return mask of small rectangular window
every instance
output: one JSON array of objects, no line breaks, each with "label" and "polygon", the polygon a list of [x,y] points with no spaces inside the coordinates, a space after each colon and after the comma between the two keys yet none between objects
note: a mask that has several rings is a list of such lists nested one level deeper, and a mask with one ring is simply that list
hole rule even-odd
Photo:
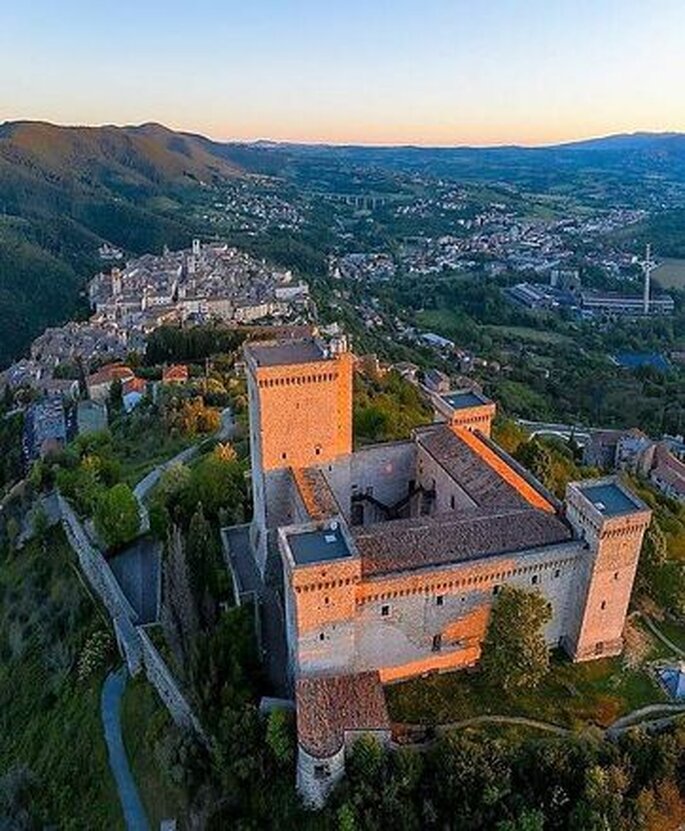
[{"label": "small rectangular window", "polygon": [[499,585],[495,585],[492,591],[493,595],[498,595],[500,590],[500,586]]},{"label": "small rectangular window", "polygon": [[441,634],[438,634],[433,637],[432,646],[432,651],[437,652],[441,650],[442,638]]},{"label": "small rectangular window", "polygon": [[439,606],[443,606],[444,604],[444,595],[438,595],[436,598],[436,605]]},{"label": "small rectangular window", "polygon": [[533,584],[537,584],[538,582],[538,575],[533,575],[531,579],[531,583]]},{"label": "small rectangular window", "polygon": [[383,605],[381,608],[381,615],[384,616],[388,616],[390,611],[390,609],[389,605]]},{"label": "small rectangular window", "polygon": [[560,576],[560,569],[556,569],[554,573],[554,577],[557,578]]},{"label": "small rectangular window", "polygon": [[602,601],[601,604],[601,610],[605,610],[606,608],[606,601]]}]

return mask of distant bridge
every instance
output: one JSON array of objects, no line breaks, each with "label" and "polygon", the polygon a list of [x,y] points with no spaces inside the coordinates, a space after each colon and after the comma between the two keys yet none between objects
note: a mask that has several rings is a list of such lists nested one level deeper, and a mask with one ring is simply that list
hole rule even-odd
[{"label": "distant bridge", "polygon": [[389,196],[384,196],[369,194],[355,194],[333,193],[320,193],[319,195],[326,199],[351,206],[359,210],[372,211],[379,207],[384,207],[389,200]]}]

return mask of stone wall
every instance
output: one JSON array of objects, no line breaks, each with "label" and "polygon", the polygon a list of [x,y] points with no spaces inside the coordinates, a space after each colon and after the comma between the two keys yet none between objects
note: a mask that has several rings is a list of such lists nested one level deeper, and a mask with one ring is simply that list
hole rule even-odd
[{"label": "stone wall", "polygon": [[336,753],[329,757],[319,758],[312,755],[298,745],[297,764],[297,789],[306,805],[317,809],[323,807],[328,796],[333,789],[343,778],[345,771],[345,749],[344,744]]},{"label": "stone wall", "polygon": [[305,567],[298,567],[286,575],[286,626],[292,664],[305,673],[324,671],[348,671],[349,667],[354,665],[356,650],[355,634],[356,598],[355,587],[361,579],[361,565],[358,557],[348,557],[340,560],[320,563]]},{"label": "stone wall", "polygon": [[350,478],[347,502],[354,493],[370,495],[388,507],[408,496],[410,482],[416,478],[416,446],[413,441],[386,443],[360,449],[352,455],[350,467]]},{"label": "stone wall", "polygon": [[578,540],[524,552],[362,580],[357,557],[295,570],[291,581],[286,578],[286,620],[291,659],[300,672],[355,672],[378,669],[384,682],[435,670],[445,670],[474,664],[478,659],[492,604],[502,585],[512,585],[531,591],[539,590],[552,606],[552,619],[544,632],[550,647],[565,642],[573,625],[573,587],[584,571],[587,552]]},{"label": "stone wall", "polygon": [[175,723],[184,728],[191,729],[200,737],[205,738],[200,725],[173,675],[143,628],[135,626],[136,614],[123,593],[102,553],[91,544],[78,518],[66,500],[58,494],[57,499],[67,537],[78,558],[82,572],[110,615],[120,651],[132,676],[137,675],[144,667],[146,675],[157,691]]},{"label": "stone wall", "polygon": [[250,419],[260,434],[258,467],[264,471],[285,467],[306,467],[322,463],[350,453],[352,448],[351,396],[352,384],[352,355],[343,353],[330,360],[284,366],[249,367],[248,377],[252,395],[250,399]]},{"label": "stone wall", "polygon": [[66,500],[58,494],[57,499],[64,529],[68,539],[78,558],[81,569],[108,612],[112,620],[120,650],[131,675],[137,674],[141,667],[142,658],[140,642],[134,624],[136,614],[123,593],[102,553],[91,544],[78,518]]},{"label": "stone wall", "polygon": [[266,573],[269,549],[269,530],[294,520],[289,518],[290,494],[287,469],[308,467],[335,460],[350,454],[352,447],[352,377],[353,357],[348,353],[341,353],[328,360],[285,366],[256,367],[249,364],[247,372],[253,493],[253,520],[251,532],[252,547],[261,573]]},{"label": "stone wall", "polygon": [[344,741],[342,747],[333,755],[322,758],[316,757],[307,752],[302,746],[298,744],[297,763],[297,788],[305,804],[313,808],[322,808],[328,796],[336,785],[341,781],[345,773],[345,757],[357,740],[363,735],[372,736],[383,746],[389,746],[391,737],[389,730],[349,730],[344,732]]},{"label": "stone wall", "polygon": [[143,660],[147,679],[155,688],[174,722],[181,728],[192,731],[199,737],[206,740],[202,727],[181,690],[174,676],[143,628],[139,627],[137,631],[140,640]]}]

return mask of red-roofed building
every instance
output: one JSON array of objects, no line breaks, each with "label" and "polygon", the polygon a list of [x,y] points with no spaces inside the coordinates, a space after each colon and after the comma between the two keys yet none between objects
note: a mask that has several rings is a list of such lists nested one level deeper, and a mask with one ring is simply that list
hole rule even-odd
[{"label": "red-roofed building", "polygon": [[[352,361],[344,340],[303,339],[250,341],[244,349],[249,403],[254,512],[243,556],[253,555],[250,575],[278,632],[264,650],[277,684],[293,682],[296,693],[298,728],[298,788],[308,802],[319,806],[344,771],[346,746],[352,737],[368,731],[385,741],[389,727],[382,686],[399,680],[473,666],[478,662],[492,609],[505,585],[541,595],[552,612],[543,632],[549,648],[563,648],[575,662],[619,655],[623,648],[623,630],[644,533],[651,519],[650,509],[615,476],[568,484],[563,503],[489,437],[496,404],[472,387],[431,394],[437,420],[415,430],[407,440],[352,448]],[[271,600],[267,589],[274,574],[283,574],[282,606]]]},{"label": "red-roofed building", "polygon": [[143,396],[147,390],[147,381],[141,378],[134,377],[122,383],[122,391],[124,395],[131,393],[139,393]]},{"label": "red-roofed building", "polygon": [[672,498],[685,502],[685,464],[671,453],[666,445],[658,444],[654,456],[654,466],[650,472],[649,477],[663,493]]},{"label": "red-roofed building", "polygon": [[165,384],[186,384],[189,378],[189,373],[187,365],[179,364],[170,366],[164,369],[162,377],[162,382]]},{"label": "red-roofed building", "polygon": [[378,672],[364,672],[350,675],[303,677],[296,682],[296,701],[299,749],[298,760],[298,788],[307,802],[321,808],[332,789],[343,776],[345,751],[361,733],[374,735],[383,745],[390,740],[390,721],[383,690]]},{"label": "red-roofed building", "polygon": [[130,383],[135,377],[131,368],[123,364],[109,364],[101,368],[96,372],[88,377],[87,382],[87,386],[89,395],[92,400],[101,402],[106,400],[109,395],[112,383],[116,380],[121,381],[123,387],[126,383]]}]

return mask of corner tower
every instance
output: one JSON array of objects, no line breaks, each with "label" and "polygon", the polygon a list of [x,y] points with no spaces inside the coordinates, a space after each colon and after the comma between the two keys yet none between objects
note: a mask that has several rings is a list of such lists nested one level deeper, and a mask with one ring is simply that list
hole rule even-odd
[{"label": "corner tower", "polygon": [[644,534],[651,520],[651,510],[613,476],[602,479],[568,484],[566,497],[567,517],[577,532],[585,541],[587,554],[576,584],[575,605],[565,646],[576,662],[620,654],[623,647],[623,629],[630,599]]},{"label": "corner tower", "polygon": [[432,395],[433,404],[438,418],[446,420],[451,427],[462,427],[470,431],[477,431],[490,438],[492,422],[496,412],[496,404],[478,391],[470,389],[463,389],[440,394],[436,393]]},{"label": "corner tower", "polygon": [[289,490],[289,470],[328,463],[352,452],[352,380],[353,358],[342,338],[327,345],[314,338],[252,342],[245,346],[248,391],[254,512],[252,543],[262,575],[266,566],[268,532],[293,520],[288,514]]}]

